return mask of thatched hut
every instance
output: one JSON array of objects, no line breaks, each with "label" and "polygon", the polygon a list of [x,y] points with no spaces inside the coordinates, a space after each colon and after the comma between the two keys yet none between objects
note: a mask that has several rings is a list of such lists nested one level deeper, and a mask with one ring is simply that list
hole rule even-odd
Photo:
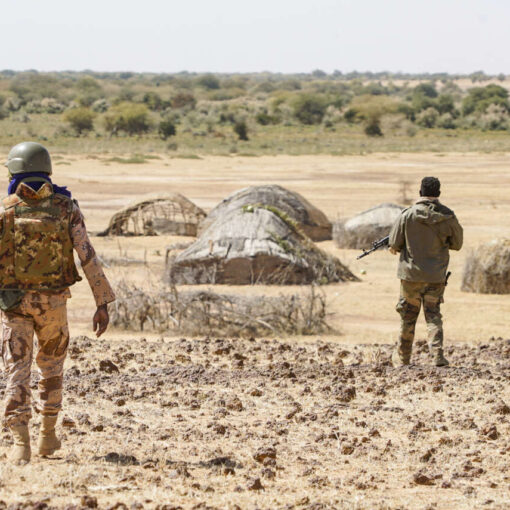
[{"label": "thatched hut", "polygon": [[358,214],[344,222],[344,221],[336,222],[333,227],[333,238],[339,248],[362,249],[369,248],[375,240],[382,238],[388,235],[391,228],[403,209],[402,207],[391,203],[384,203]]},{"label": "thatched hut", "polygon": [[461,290],[465,292],[470,292],[488,294],[510,294],[510,239],[496,239],[480,246],[470,254],[466,260],[464,268]]},{"label": "thatched hut", "polygon": [[169,234],[187,236],[196,236],[199,223],[206,217],[205,212],[181,194],[175,193],[170,193],[162,195],[149,195],[117,212],[111,219],[108,228],[98,235],[105,236],[148,236]]},{"label": "thatched hut", "polygon": [[271,284],[301,284],[317,282],[357,281],[356,277],[336,258],[328,255],[319,249],[300,229],[296,224],[282,213],[263,206],[246,206],[221,216],[205,230],[193,244],[174,258],[169,258],[167,266],[169,281],[175,284],[201,284],[205,283],[242,284],[266,283]]},{"label": "thatched hut", "polygon": [[314,241],[330,240],[332,236],[332,225],[324,213],[314,206],[299,194],[277,185],[260,185],[244,188],[233,193],[228,196],[214,208],[210,212],[199,228],[199,233],[206,229],[219,218],[230,212],[249,205],[261,205],[273,208],[285,214],[292,220],[297,223],[308,237]]}]

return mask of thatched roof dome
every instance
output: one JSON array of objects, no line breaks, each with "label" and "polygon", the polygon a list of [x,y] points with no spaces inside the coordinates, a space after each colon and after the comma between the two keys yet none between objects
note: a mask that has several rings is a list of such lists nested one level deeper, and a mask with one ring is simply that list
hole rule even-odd
[{"label": "thatched roof dome", "polygon": [[285,284],[320,283],[358,280],[339,260],[324,253],[290,220],[283,214],[267,208],[247,206],[241,209],[236,209],[217,218],[215,222],[208,227],[193,244],[174,259],[168,260],[168,275],[171,282],[178,284],[222,283],[229,284],[247,284],[260,283]]},{"label": "thatched roof dome", "polygon": [[152,235],[161,235],[168,234],[188,236],[196,236],[198,224],[207,216],[204,211],[182,195],[177,193],[169,193],[162,195],[148,195],[117,212],[111,219],[108,228],[98,235],[106,236],[111,235],[123,236]]},{"label": "thatched roof dome", "polygon": [[260,185],[249,187],[236,191],[228,196],[214,208],[210,212],[200,227],[199,232],[203,231],[207,228],[218,218],[231,211],[242,208],[243,206],[260,204],[266,206],[272,207],[284,213],[297,223],[308,236],[314,241],[328,240],[332,238],[332,225],[324,213],[314,206],[299,194],[277,185]]},{"label": "thatched roof dome", "polygon": [[465,263],[461,290],[467,292],[490,294],[510,294],[510,239],[496,239],[480,246],[468,256]]},{"label": "thatched roof dome", "polygon": [[336,222],[333,228],[333,238],[339,248],[362,249],[370,248],[372,242],[388,235],[391,228],[403,209],[402,207],[391,203],[384,203],[360,213],[344,222]]}]

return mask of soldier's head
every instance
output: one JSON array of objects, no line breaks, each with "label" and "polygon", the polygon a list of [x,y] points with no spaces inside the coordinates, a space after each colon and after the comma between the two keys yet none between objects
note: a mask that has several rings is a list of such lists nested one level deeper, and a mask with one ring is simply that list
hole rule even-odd
[{"label": "soldier's head", "polygon": [[23,142],[13,146],[9,153],[7,161],[5,165],[8,169],[10,177],[20,174],[35,172],[43,173],[51,175],[52,171],[51,159],[48,150],[41,144],[34,142]]},{"label": "soldier's head", "polygon": [[440,196],[440,182],[438,178],[434,177],[424,177],[421,182],[420,193],[420,197],[434,197],[436,198]]}]

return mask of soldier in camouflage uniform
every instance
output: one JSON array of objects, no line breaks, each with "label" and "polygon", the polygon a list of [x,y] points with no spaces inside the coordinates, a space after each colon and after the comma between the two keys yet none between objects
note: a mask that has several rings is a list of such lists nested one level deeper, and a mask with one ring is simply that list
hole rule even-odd
[{"label": "soldier in camouflage uniform", "polygon": [[443,301],[447,269],[449,262],[449,250],[460,250],[463,242],[463,231],[453,211],[440,203],[438,199],[440,192],[440,181],[433,177],[427,177],[422,180],[419,200],[411,207],[403,211],[390,231],[389,246],[392,253],[400,253],[398,276],[401,280],[401,295],[396,309],[401,317],[400,335],[392,359],[394,366],[408,365],[410,361],[416,323],[422,304],[427,325],[430,351],[436,366],[445,366],[449,364],[443,353],[443,328],[440,306]]},{"label": "soldier in camouflage uniform", "polygon": [[5,420],[15,440],[10,459],[17,464],[30,461],[31,452],[28,425],[31,415],[30,377],[32,360],[34,354],[33,335],[37,336],[35,358],[40,378],[38,385],[39,399],[36,409],[42,416],[37,453],[43,456],[51,455],[62,446],[55,432],[55,426],[62,403],[63,366],[67,353],[69,338],[66,308],[66,301],[71,295],[68,287],[81,279],[74,262],[73,249],[77,252],[83,270],[93,293],[97,307],[93,320],[93,328],[98,337],[106,330],[109,321],[107,304],[116,298],[105,276],[88,237],[82,213],[66,188],[53,185],[50,176],[52,172],[49,153],[42,145],[32,142],[22,142],[11,149],[6,165],[9,171],[9,194],[2,202],[0,209],[0,304],[2,323],[2,354],[7,378]]}]

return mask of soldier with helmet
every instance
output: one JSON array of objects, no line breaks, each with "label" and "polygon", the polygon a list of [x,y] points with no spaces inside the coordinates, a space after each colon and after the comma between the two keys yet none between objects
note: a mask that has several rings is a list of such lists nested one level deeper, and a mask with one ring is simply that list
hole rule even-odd
[{"label": "soldier with helmet", "polygon": [[[49,456],[62,446],[56,434],[55,427],[62,402],[63,367],[69,343],[66,302],[71,296],[69,287],[81,279],[75,265],[73,251],[77,252],[80,262],[93,294],[97,308],[93,318],[93,328],[99,338],[106,330],[109,320],[107,304],[116,298],[104,273],[89,239],[81,211],[67,188],[54,185],[51,179],[52,169],[50,155],[45,147],[35,142],[24,142],[12,147],[6,165],[9,172],[8,196],[3,199],[0,209],[0,303],[2,325],[2,355],[7,376],[5,422],[12,434],[14,442],[10,458],[14,463],[22,464],[30,461],[31,451],[28,423],[31,417],[31,402],[30,379],[32,360],[34,356],[40,377],[38,384],[39,400],[35,408],[42,416],[38,445],[38,455]],[[37,345],[35,349],[33,343],[34,332],[37,337]]]}]

